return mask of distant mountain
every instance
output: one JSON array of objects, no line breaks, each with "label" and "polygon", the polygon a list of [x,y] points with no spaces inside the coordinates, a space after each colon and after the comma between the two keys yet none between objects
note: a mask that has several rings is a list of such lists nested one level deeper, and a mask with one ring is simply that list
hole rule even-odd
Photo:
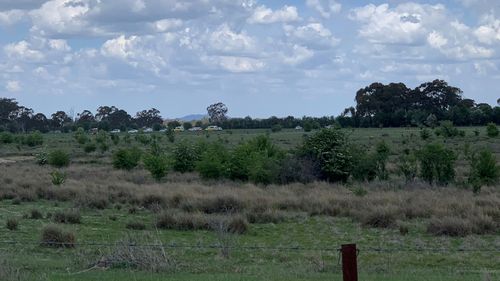
[{"label": "distant mountain", "polygon": [[207,117],[207,115],[205,114],[190,114],[192,115],[187,115],[183,117],[177,118],[177,120],[188,121],[196,121],[201,120]]}]

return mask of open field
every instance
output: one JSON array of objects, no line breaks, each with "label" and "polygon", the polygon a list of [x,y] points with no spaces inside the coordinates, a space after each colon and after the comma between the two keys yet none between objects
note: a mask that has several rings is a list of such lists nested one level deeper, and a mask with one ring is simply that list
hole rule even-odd
[{"label": "open field", "polygon": [[[70,134],[45,134],[44,149],[62,148],[72,153],[71,165],[63,170],[68,174],[65,183],[60,186],[52,185],[50,174],[55,168],[37,165],[31,156],[43,149],[9,144],[0,147],[0,280],[316,280],[342,280],[338,249],[342,243],[357,243],[361,251],[359,257],[360,280],[500,280],[500,185],[485,187],[478,196],[461,184],[465,179],[467,168],[463,153],[467,142],[472,147],[488,147],[500,159],[500,139],[487,137],[484,128],[463,128],[467,136],[445,139],[434,136],[429,141],[444,142],[458,154],[456,183],[446,187],[435,187],[419,181],[408,183],[393,173],[389,181],[338,184],[318,183],[261,186],[225,180],[204,182],[196,173],[183,174],[172,172],[160,183],[154,181],[142,166],[130,171],[113,170],[110,155],[116,148],[142,144],[132,137],[129,143],[123,139],[105,152],[85,153]],[[393,172],[396,158],[405,147],[418,147],[424,144],[417,129],[356,129],[349,132],[351,141],[370,148],[383,139],[390,145],[391,153],[388,168]],[[160,142],[168,150],[183,139],[190,141],[219,141],[230,147],[266,132],[261,129],[204,134],[179,133],[173,145],[163,135]],[[40,244],[43,227],[54,224],[75,234],[76,243],[70,248],[46,247]],[[274,143],[285,149],[293,148],[301,143],[306,133],[298,131],[283,131],[269,134]],[[5,227],[9,218],[18,221],[17,230],[9,230]],[[131,255],[142,257],[141,263],[129,263]],[[62,214],[72,214],[76,220],[57,219]],[[163,268],[150,268],[152,259]],[[480,135],[475,137],[474,130],[480,130]]]}]

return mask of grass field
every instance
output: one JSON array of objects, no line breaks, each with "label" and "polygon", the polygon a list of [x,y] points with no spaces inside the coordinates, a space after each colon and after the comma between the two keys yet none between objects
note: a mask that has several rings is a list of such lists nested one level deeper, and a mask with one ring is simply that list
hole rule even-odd
[{"label": "grass field", "polygon": [[[396,175],[386,182],[335,184],[321,183],[261,186],[228,181],[205,182],[195,173],[182,174],[172,173],[161,183],[154,182],[142,167],[126,172],[113,169],[110,163],[110,155],[115,148],[141,144],[132,137],[129,144],[122,140],[105,152],[84,153],[71,134],[45,134],[45,149],[62,148],[72,153],[72,163],[65,171],[68,177],[62,186],[53,186],[49,174],[54,168],[36,165],[31,156],[42,149],[9,144],[0,146],[0,248],[0,280],[342,280],[338,249],[342,243],[356,243],[360,249],[358,264],[361,280],[500,280],[500,235],[498,226],[500,219],[500,185],[484,188],[478,196],[461,186],[467,167],[462,155],[467,142],[472,147],[489,147],[500,158],[500,139],[487,137],[484,128],[462,128],[467,136],[448,139],[433,137],[430,141],[444,142],[459,154],[457,165],[457,184],[445,187],[433,187],[421,182],[407,183]],[[418,129],[356,129],[349,132],[351,142],[371,147],[383,139],[390,145],[392,154],[389,166],[392,170],[397,155],[406,147],[417,147],[423,144]],[[173,145],[163,136],[160,143],[168,149],[183,139],[190,141],[220,141],[230,147],[261,134],[266,130],[235,130],[208,134],[179,133]],[[214,231],[204,225],[163,228],[156,223],[169,211],[176,220],[222,222],[235,217],[245,217],[250,223],[244,234],[231,234],[224,229]],[[40,245],[42,229],[53,224],[76,234],[75,248],[53,248]],[[303,140],[305,132],[287,130],[270,134],[271,140],[284,149],[294,148]],[[165,267],[159,272],[137,268],[127,264],[133,254],[145,264],[159,258]],[[55,223],[55,213],[78,212],[80,223]],[[438,235],[428,229],[432,226],[460,231],[455,235]],[[10,218],[18,222],[17,230],[9,230],[4,226]],[[102,266],[98,262],[118,257],[122,259],[110,266]],[[133,223],[143,225],[145,229],[126,228]],[[32,216],[36,209],[42,216]],[[474,130],[480,130],[480,135],[475,137]]]}]

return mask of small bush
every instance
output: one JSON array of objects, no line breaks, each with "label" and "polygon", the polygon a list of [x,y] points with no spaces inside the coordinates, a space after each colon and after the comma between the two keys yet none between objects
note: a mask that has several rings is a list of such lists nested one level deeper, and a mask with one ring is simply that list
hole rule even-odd
[{"label": "small bush", "polygon": [[278,132],[282,131],[282,126],[278,124],[279,125],[274,125],[271,127],[271,131],[274,132]]},{"label": "small bush", "polygon": [[55,170],[56,171],[54,171],[50,173],[51,177],[51,181],[54,185],[58,186],[63,184],[65,181],[66,177],[66,173]]},{"label": "small bush", "polygon": [[114,167],[118,169],[131,170],[137,166],[141,158],[141,152],[138,148],[134,147],[133,148],[127,149],[120,149],[115,152],[112,157],[112,162]]},{"label": "small bush", "polygon": [[37,164],[42,166],[48,163],[48,154],[44,149],[38,153],[35,154],[35,160]]},{"label": "small bush", "polygon": [[442,218],[432,218],[427,227],[427,232],[434,235],[440,236],[442,235],[460,237],[466,236],[472,232],[472,228],[467,220],[459,217],[446,217]]},{"label": "small bush", "polygon": [[43,136],[40,132],[36,132],[29,134],[24,138],[23,143],[24,144],[29,146],[32,147],[40,145],[42,145],[44,141]]},{"label": "small bush", "polygon": [[186,142],[182,141],[176,146],[173,151],[173,170],[183,173],[190,172],[194,171],[196,162],[199,160],[199,156],[198,152],[195,147]]},{"label": "small bush", "polygon": [[368,181],[372,181],[376,178],[377,174],[377,162],[374,156],[366,152],[366,149],[359,148],[354,146],[351,150],[352,160],[353,164],[352,175],[353,179],[361,182]]},{"label": "small bush", "polygon": [[420,136],[422,140],[427,140],[431,137],[431,133],[427,128],[423,128],[420,132]]},{"label": "small bush", "polygon": [[409,182],[414,181],[418,174],[418,164],[417,157],[414,152],[411,151],[407,149],[405,149],[401,155],[399,157],[397,166],[398,172],[401,175],[405,178],[406,182]]},{"label": "small bush", "polygon": [[74,132],[74,137],[77,142],[82,145],[86,143],[89,139],[86,134],[84,129],[80,127],[79,127],[75,133]]},{"label": "small bush", "polygon": [[228,165],[229,155],[227,149],[223,145],[214,142],[206,146],[201,154],[200,160],[196,164],[196,171],[198,171],[203,179],[219,179],[227,176],[228,172]]},{"label": "small bush", "polygon": [[460,133],[458,129],[454,127],[453,122],[448,120],[446,120],[440,122],[440,127],[436,129],[436,133],[437,135],[441,135],[445,137],[452,138],[458,136]]},{"label": "small bush", "polygon": [[150,172],[152,176],[155,180],[160,181],[167,175],[169,167],[169,162],[166,156],[162,154],[148,154],[144,159],[144,165],[146,169]]},{"label": "small bush", "polygon": [[345,135],[342,131],[335,129],[324,129],[306,139],[302,148],[303,152],[317,160],[320,165],[323,178],[330,181],[346,181],[349,177],[352,170],[353,164],[347,143],[347,139]]},{"label": "small bush", "polygon": [[14,137],[11,133],[7,132],[1,132],[0,135],[0,143],[9,144],[14,142]]},{"label": "small bush", "polygon": [[6,228],[9,230],[13,231],[18,229],[18,227],[19,223],[17,219],[13,218],[9,218],[8,220],[7,218],[6,224]]},{"label": "small bush", "polygon": [[422,149],[418,153],[418,158],[420,165],[421,169],[420,174],[423,179],[431,184],[436,183],[442,185],[446,185],[454,180],[455,176],[454,164],[456,160],[456,156],[452,150],[446,148],[440,144],[428,144]]},{"label": "small bush", "polygon": [[81,216],[78,210],[66,210],[64,211],[58,211],[53,214],[52,217],[53,222],[59,223],[72,224],[80,224],[81,222]]},{"label": "small bush", "polygon": [[201,214],[197,213],[182,213],[164,212],[157,217],[155,224],[157,228],[165,229],[186,230],[210,230],[210,220],[205,216]]},{"label": "small bush", "polygon": [[144,230],[146,229],[146,225],[142,222],[136,221],[132,222],[128,222],[126,225],[127,230],[128,229],[137,230]]},{"label": "small bush", "polygon": [[85,144],[84,148],[84,152],[87,153],[91,153],[96,151],[97,149],[97,147],[95,143],[91,142],[90,142],[86,144]]},{"label": "small bush", "polygon": [[251,212],[247,213],[246,217],[247,217],[248,222],[252,223],[259,223],[261,224],[272,223],[276,224],[285,221],[286,217],[286,215],[283,211],[279,211],[271,209],[267,209],[263,210],[255,210]]},{"label": "small bush", "polygon": [[397,221],[398,217],[398,211],[388,207],[381,207],[379,208],[374,208],[370,211],[366,211],[366,213],[361,213],[361,221],[363,225],[372,227],[381,228],[388,228],[396,226]]},{"label": "small bush", "polygon": [[74,233],[66,231],[56,225],[49,225],[42,229],[41,241],[41,245],[46,247],[63,248],[71,248],[75,247],[76,241],[76,237]]},{"label": "small bush", "polygon": [[493,185],[499,182],[500,176],[500,168],[497,164],[496,158],[492,152],[488,150],[484,149],[477,154],[473,154],[470,158],[470,162],[469,183],[472,184],[476,193],[480,190],[481,186],[486,185]]},{"label": "small bush", "polygon": [[33,209],[30,211],[30,215],[29,218],[32,219],[36,220],[41,219],[43,218],[43,214],[38,210],[37,209]]},{"label": "small bush", "polygon": [[304,157],[297,155],[290,155],[285,157],[280,161],[278,173],[278,182],[282,184],[287,184],[297,182],[304,183],[309,183],[314,181],[319,178],[320,174],[320,168],[318,164],[308,157]]},{"label": "small bush", "polygon": [[62,150],[54,150],[49,153],[48,158],[48,163],[52,166],[60,168],[63,167],[69,166],[70,161],[70,157],[69,154]]},{"label": "small bush", "polygon": [[487,134],[490,137],[497,137],[499,135],[499,131],[495,123],[488,123],[486,128]]},{"label": "small bush", "polygon": [[241,216],[233,216],[229,219],[228,224],[228,230],[230,233],[237,234],[243,234],[247,232],[249,228],[249,224],[246,218]]}]

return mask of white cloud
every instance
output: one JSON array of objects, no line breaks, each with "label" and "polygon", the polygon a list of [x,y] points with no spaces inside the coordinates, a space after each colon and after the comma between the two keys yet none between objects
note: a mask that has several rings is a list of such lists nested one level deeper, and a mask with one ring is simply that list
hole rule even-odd
[{"label": "white cloud", "polygon": [[265,63],[260,60],[252,58],[245,57],[227,56],[215,56],[213,57],[201,57],[202,61],[209,65],[215,65],[227,71],[235,73],[246,73],[259,71],[265,67]]},{"label": "white cloud", "polygon": [[294,27],[286,24],[284,28],[286,35],[292,38],[300,43],[316,49],[330,48],[336,46],[341,40],[333,36],[332,32],[320,23],[315,22],[302,26]]},{"label": "white cloud", "polygon": [[0,25],[12,25],[24,19],[25,15],[25,12],[21,10],[11,10],[7,11],[3,11],[5,12],[0,11]]},{"label": "white cloud", "polygon": [[183,24],[182,20],[176,19],[164,19],[156,21],[152,24],[156,32],[163,32],[170,31],[174,29],[176,29],[182,26]]},{"label": "white cloud", "polygon": [[37,50],[31,48],[31,45],[27,42],[23,40],[17,43],[11,43],[4,47],[4,50],[7,55],[8,56],[12,58],[24,60],[31,61],[33,62],[42,60],[45,57],[43,53]]},{"label": "white cloud", "polygon": [[325,18],[329,18],[334,14],[336,14],[340,12],[342,8],[341,4],[334,0],[306,0],[306,5],[316,10],[321,16]]},{"label": "white cloud", "polygon": [[448,40],[442,35],[438,32],[434,31],[428,35],[427,40],[431,47],[439,49],[446,45],[448,42]]},{"label": "white cloud", "polygon": [[414,3],[408,3],[399,5],[394,8],[390,8],[389,4],[383,4],[378,6],[371,4],[358,8],[353,9],[349,17],[351,19],[362,23],[359,35],[373,43],[386,44],[424,44],[429,27],[441,24],[441,22],[447,19],[444,6],[440,5],[422,5]]},{"label": "white cloud", "polygon": [[14,92],[18,92],[22,90],[21,85],[19,81],[7,81],[5,88],[7,91],[12,93]]},{"label": "white cloud", "polygon": [[209,41],[210,46],[214,49],[219,51],[232,53],[235,52],[251,52],[255,50],[256,46],[255,40],[244,32],[240,33],[236,33],[230,29],[230,28],[227,24],[223,24],[210,34]]},{"label": "white cloud", "polygon": [[265,24],[280,22],[291,22],[299,20],[298,12],[296,7],[292,6],[286,6],[286,5],[279,10],[274,11],[266,6],[262,5],[255,8],[252,15],[246,20],[250,23]]},{"label": "white cloud", "polygon": [[66,40],[60,39],[53,39],[48,42],[50,48],[57,51],[61,51],[66,52],[71,51],[71,47],[68,44]]},{"label": "white cloud", "polygon": [[310,50],[307,48],[303,46],[297,45],[293,45],[292,50],[291,49],[292,53],[291,55],[283,55],[283,62],[286,64],[293,65],[297,65],[304,62],[308,60],[314,56],[314,51]]},{"label": "white cloud", "polygon": [[500,41],[500,19],[496,19],[492,14],[488,14],[490,15],[485,16],[483,20],[484,24],[475,29],[474,34],[480,42],[486,44],[490,45]]}]

